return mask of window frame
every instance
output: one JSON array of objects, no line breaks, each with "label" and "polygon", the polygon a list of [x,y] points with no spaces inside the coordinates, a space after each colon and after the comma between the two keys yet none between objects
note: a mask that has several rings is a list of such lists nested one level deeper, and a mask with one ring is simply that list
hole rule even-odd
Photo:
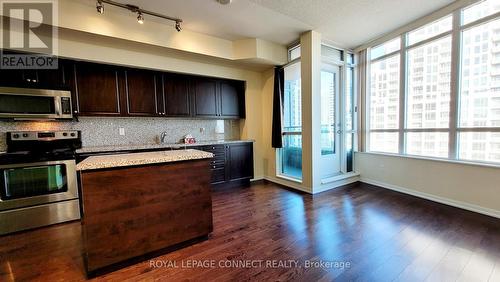
[{"label": "window frame", "polygon": [[[385,39],[382,43],[378,42],[367,48],[367,65],[365,105],[366,113],[364,120],[365,124],[365,145],[366,151],[371,153],[414,157],[428,159],[435,159],[443,161],[449,161],[472,164],[483,164],[496,166],[500,166],[500,162],[492,162],[477,160],[464,159],[460,158],[459,145],[459,137],[460,133],[469,132],[500,132],[500,127],[461,127],[459,123],[460,95],[462,51],[462,33],[467,30],[495,20],[500,20],[500,11],[463,25],[463,11],[468,8],[481,3],[484,1],[480,1],[473,4],[465,5],[449,13],[443,14],[439,18],[430,20],[403,32],[397,36]],[[407,128],[408,84],[408,51],[424,45],[444,38],[451,35],[451,61],[449,126],[446,128]],[[370,122],[371,113],[370,108],[371,87],[370,86],[370,67],[372,63],[400,54],[399,107],[399,124],[397,129],[371,129]],[[448,132],[448,158],[423,155],[412,155],[407,153],[407,134],[413,132]],[[421,28],[429,24],[439,21],[451,15],[452,19],[452,25],[451,30],[443,32],[412,44],[408,44],[408,34]],[[398,133],[399,138],[398,143],[398,153],[375,151],[370,151],[370,133],[391,133]],[[370,49],[384,44],[393,40],[398,37],[400,37],[401,46],[399,50],[380,56],[373,60],[370,57]]]}]

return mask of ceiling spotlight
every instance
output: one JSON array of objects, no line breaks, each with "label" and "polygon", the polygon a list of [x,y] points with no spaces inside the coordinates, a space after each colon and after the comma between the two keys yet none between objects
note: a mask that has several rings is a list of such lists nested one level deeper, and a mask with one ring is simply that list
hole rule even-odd
[{"label": "ceiling spotlight", "polygon": [[143,24],[144,22],[144,17],[142,13],[143,12],[138,11],[138,15],[137,20],[139,24]]},{"label": "ceiling spotlight", "polygon": [[218,0],[216,1],[223,5],[226,5],[231,3],[233,1],[231,0]]},{"label": "ceiling spotlight", "polygon": [[96,9],[98,13],[103,14],[104,12],[104,7],[101,0],[97,0],[96,5]]},{"label": "ceiling spotlight", "polygon": [[[96,0],[96,9],[98,13],[103,14],[104,12],[104,4],[128,10],[137,16],[137,22],[140,24],[144,24],[145,19],[144,14],[151,16],[156,17],[175,22],[175,28],[179,33],[182,29],[181,25],[183,21],[179,18],[172,17],[155,12],[142,9],[138,6],[130,4],[126,4],[119,2],[115,0]],[[227,1],[231,2],[231,0],[220,0],[223,1]]]}]

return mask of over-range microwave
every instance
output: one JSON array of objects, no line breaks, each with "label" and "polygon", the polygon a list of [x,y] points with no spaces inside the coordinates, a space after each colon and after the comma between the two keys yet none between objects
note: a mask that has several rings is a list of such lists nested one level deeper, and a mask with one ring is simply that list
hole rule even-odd
[{"label": "over-range microwave", "polygon": [[0,118],[27,119],[72,119],[72,110],[71,91],[57,90],[37,89],[25,88],[0,87]]}]

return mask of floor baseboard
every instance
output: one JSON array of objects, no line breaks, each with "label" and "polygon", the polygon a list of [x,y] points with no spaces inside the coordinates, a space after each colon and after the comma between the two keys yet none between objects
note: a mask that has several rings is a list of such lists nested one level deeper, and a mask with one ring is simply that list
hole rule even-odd
[{"label": "floor baseboard", "polygon": [[482,214],[500,219],[500,211],[487,208],[459,201],[457,201],[442,197],[430,194],[417,191],[407,188],[378,181],[361,177],[359,182],[361,182],[377,186],[391,190],[399,192],[417,197],[436,202],[447,205],[466,210]]}]

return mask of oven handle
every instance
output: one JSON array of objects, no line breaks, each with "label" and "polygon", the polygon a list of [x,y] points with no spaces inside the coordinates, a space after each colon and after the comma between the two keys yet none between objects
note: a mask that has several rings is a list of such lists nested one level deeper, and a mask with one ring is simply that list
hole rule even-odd
[{"label": "oven handle", "polygon": [[42,162],[24,163],[16,164],[0,165],[0,170],[13,168],[28,167],[44,166],[53,165],[65,164],[66,165],[75,165],[76,167],[76,160],[72,159],[68,159],[70,160],[49,161]]}]

